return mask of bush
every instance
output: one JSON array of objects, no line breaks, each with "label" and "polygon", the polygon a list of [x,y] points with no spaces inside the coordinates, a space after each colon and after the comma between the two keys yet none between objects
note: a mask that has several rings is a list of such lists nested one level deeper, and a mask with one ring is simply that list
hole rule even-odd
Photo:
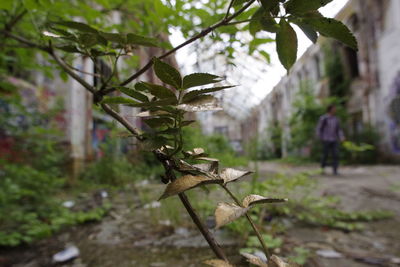
[{"label": "bush", "polygon": [[105,214],[107,207],[100,207],[86,211],[80,211],[74,212],[62,206],[61,200],[57,196],[63,188],[65,181],[63,166],[66,162],[65,150],[61,149],[60,140],[61,132],[53,125],[54,117],[59,109],[53,109],[46,112],[39,112],[34,109],[30,110],[21,103],[19,97],[11,95],[5,98],[9,101],[1,107],[6,107],[5,111],[0,113],[0,136],[10,143],[9,152],[0,159],[0,246],[16,246],[22,243],[28,243],[49,236],[65,225],[70,225],[87,221],[98,220]]}]

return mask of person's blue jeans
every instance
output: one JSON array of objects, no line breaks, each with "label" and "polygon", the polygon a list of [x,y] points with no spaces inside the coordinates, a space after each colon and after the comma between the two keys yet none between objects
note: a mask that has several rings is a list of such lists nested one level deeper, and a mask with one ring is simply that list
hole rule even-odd
[{"label": "person's blue jeans", "polygon": [[336,174],[338,173],[339,157],[339,145],[337,141],[322,141],[323,148],[323,152],[321,162],[321,167],[324,168],[327,166],[327,163],[330,153],[332,157],[332,161],[333,173]]}]

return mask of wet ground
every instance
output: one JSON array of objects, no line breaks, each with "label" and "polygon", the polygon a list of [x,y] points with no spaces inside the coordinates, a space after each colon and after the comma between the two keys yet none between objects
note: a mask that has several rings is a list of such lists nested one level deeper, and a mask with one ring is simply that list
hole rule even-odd
[{"label": "wet ground", "polygon": [[[314,250],[333,250],[342,254],[340,258],[330,259],[319,256],[314,257],[315,261],[311,262],[309,266],[333,267],[338,266],[342,267],[351,266],[357,267],[366,266],[400,266],[400,166],[346,166],[341,168],[339,177],[328,174],[315,176],[319,185],[316,194],[327,196],[340,196],[340,210],[351,211],[388,210],[394,212],[394,218],[375,222],[365,223],[365,230],[347,233],[338,230],[301,226],[297,226],[288,231],[288,237],[294,242]],[[308,165],[300,167],[276,163],[261,163],[259,172],[266,173],[272,173],[276,172],[293,173],[317,169],[317,165]],[[331,170],[326,169],[327,173]]]},{"label": "wet ground", "polygon": [[[172,200],[161,204],[164,208],[160,208],[158,202],[152,202],[162,191],[162,185],[147,185],[143,184],[133,188],[128,188],[112,194],[113,209],[101,222],[72,227],[50,238],[29,246],[5,250],[0,250],[0,266],[26,266],[31,267],[54,266],[87,267],[102,266],[106,267],[129,266],[203,266],[201,262],[213,258],[213,254],[186,216],[178,201]],[[392,219],[368,223],[364,231],[347,233],[322,227],[309,227],[302,225],[296,225],[288,231],[284,239],[285,243],[299,244],[312,250],[334,251],[336,259],[315,255],[306,266],[332,267],[363,266],[400,266],[400,226],[400,166],[369,166],[355,167],[342,167],[341,176],[337,177],[328,175],[316,176],[319,181],[319,186],[316,194],[341,196],[341,208],[348,211],[374,210],[391,210],[396,215]],[[217,240],[227,249],[227,253],[238,265],[242,264],[238,251],[241,242],[225,231],[216,231]],[[276,163],[260,163],[260,172],[267,175],[276,172],[292,173],[315,169],[314,165],[297,167]],[[74,260],[58,266],[52,262],[52,255],[70,245],[74,245],[80,249],[80,256]]]}]

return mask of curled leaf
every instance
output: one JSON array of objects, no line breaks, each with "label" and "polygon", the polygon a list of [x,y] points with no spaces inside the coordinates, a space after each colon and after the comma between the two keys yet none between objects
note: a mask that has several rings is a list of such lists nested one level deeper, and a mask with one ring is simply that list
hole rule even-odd
[{"label": "curled leaf", "polygon": [[213,161],[210,163],[204,163],[192,165],[195,167],[205,172],[210,172],[214,174],[218,172],[218,161]]},{"label": "curled leaf", "polygon": [[243,177],[252,173],[251,171],[242,171],[230,168],[226,168],[221,171],[220,177],[224,180],[224,184],[226,184],[230,182],[233,182]]},{"label": "curled leaf", "polygon": [[218,161],[214,161],[210,163],[208,163],[196,164],[192,165],[180,159],[179,164],[179,171],[184,172],[199,173],[204,174],[204,175],[213,177],[214,174],[217,173],[218,169]]},{"label": "curled leaf", "polygon": [[184,104],[179,105],[178,108],[179,109],[189,112],[208,111],[213,111],[222,110],[222,107],[219,106],[218,103],[217,99],[211,95],[202,95],[197,97],[193,100]]},{"label": "curled leaf", "polygon": [[191,151],[185,151],[181,152],[186,156],[184,157],[190,157],[195,158],[201,156],[205,156],[205,152],[203,148],[195,148]]},{"label": "curled leaf", "polygon": [[213,260],[208,260],[204,261],[204,264],[214,267],[232,267],[234,266],[230,264],[230,263],[223,260],[217,259],[211,259]]},{"label": "curled leaf", "polygon": [[205,157],[198,157],[195,159],[200,160],[208,161],[215,162],[219,162],[219,160],[215,158]]},{"label": "curled leaf", "polygon": [[240,254],[245,257],[249,263],[253,264],[257,266],[264,267],[269,267],[269,265],[260,258],[252,254],[246,253],[245,254],[244,252]]},{"label": "curled leaf", "polygon": [[149,118],[143,121],[152,128],[155,128],[165,126],[172,125],[174,121],[170,118],[163,117],[165,118]]},{"label": "curled leaf", "polygon": [[239,206],[235,204],[227,203],[218,203],[217,207],[215,211],[216,228],[218,228],[222,226],[232,222],[237,219],[243,215],[247,212],[249,208],[244,208]]},{"label": "curled leaf", "polygon": [[272,198],[268,198],[258,195],[251,194],[253,195],[249,195],[244,198],[242,203],[243,207],[251,207],[252,205],[266,203],[280,203],[288,201],[287,199]]},{"label": "curled leaf", "polygon": [[164,111],[143,111],[145,112],[141,112],[137,114],[136,113],[136,117],[148,117],[164,115],[169,114],[168,112]]},{"label": "curled leaf", "polygon": [[185,175],[181,177],[168,184],[163,194],[160,198],[160,200],[183,192],[188,190],[202,185],[211,184],[215,184],[222,183],[223,181],[219,179],[213,179],[208,177],[202,176]]},{"label": "curled leaf", "polygon": [[277,256],[276,255],[272,255],[270,258],[270,264],[267,266],[272,267],[298,267],[300,266],[294,263],[287,263],[283,260]]}]

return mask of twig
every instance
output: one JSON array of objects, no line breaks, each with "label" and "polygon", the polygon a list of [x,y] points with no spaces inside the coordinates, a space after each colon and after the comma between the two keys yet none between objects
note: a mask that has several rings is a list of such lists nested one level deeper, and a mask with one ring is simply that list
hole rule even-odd
[{"label": "twig", "polygon": [[84,74],[85,74],[95,77],[99,77],[102,75],[98,74],[89,72],[83,71],[79,69],[74,67],[68,63],[64,60],[65,64],[71,69],[81,73]]},{"label": "twig", "polygon": [[[219,27],[227,24],[233,19],[238,16],[256,1],[254,0],[250,0],[249,2],[236,12],[230,16],[227,17],[222,20],[214,25],[204,29],[199,33],[193,37],[187,40],[181,44],[170,50],[159,57],[160,60],[172,54],[181,48],[205,36],[214,30]],[[120,86],[124,86],[132,81],[137,78],[149,69],[150,69],[154,61],[150,60],[147,64],[120,84]],[[110,88],[103,91],[103,95],[109,94],[117,89],[114,88]]]},{"label": "twig", "polygon": [[[203,236],[206,240],[210,247],[218,258],[223,260],[228,261],[227,257],[210,232],[201,220],[193,207],[190,202],[185,193],[180,193],[178,196],[186,209],[191,218]],[[152,151],[158,160],[163,164],[165,170],[165,174],[170,182],[176,179],[175,173],[173,171],[174,165],[171,160],[170,160],[159,150]]]},{"label": "twig", "polygon": [[68,66],[61,58],[59,58],[53,49],[51,43],[49,43],[49,45],[48,49],[44,50],[47,51],[49,53],[62,69],[66,72],[73,78],[81,84],[86,89],[92,93],[95,94],[96,91],[95,88],[88,83],[78,75],[71,69]]},{"label": "twig", "polygon": [[232,7],[235,0],[231,0],[226,13],[224,19],[225,19],[229,16],[230,10]]},{"label": "twig", "polygon": [[[258,239],[262,246],[268,260],[270,258],[271,254],[263,239],[261,234],[257,228],[257,227],[247,212],[246,211],[245,216],[246,218],[251,225]],[[226,185],[221,184],[220,186],[225,190],[236,203],[238,205],[242,207],[242,203],[236,197],[227,187]]]},{"label": "twig", "polygon": [[101,104],[102,109],[111,116],[119,122],[129,131],[140,141],[143,141],[144,139],[140,134],[138,129],[134,128],[132,124],[123,117],[117,112],[110,107],[109,105],[105,104]]}]

